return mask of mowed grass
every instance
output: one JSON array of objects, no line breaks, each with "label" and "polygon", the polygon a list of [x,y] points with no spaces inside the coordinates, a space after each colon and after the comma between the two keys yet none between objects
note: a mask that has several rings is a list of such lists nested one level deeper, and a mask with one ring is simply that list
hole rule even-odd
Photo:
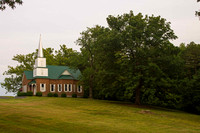
[{"label": "mowed grass", "polygon": [[133,104],[129,103],[120,102],[114,101],[109,101],[88,99],[78,98],[66,98],[32,97],[28,97],[24,99],[0,99],[0,133],[9,132],[20,133],[29,132],[27,133],[36,132],[42,132],[40,133],[49,132],[67,132],[80,132],[97,133],[101,132],[112,133],[132,133],[136,132],[147,133],[172,133],[170,132],[179,133],[195,133],[200,132],[200,116],[179,111],[173,110],[158,109],[146,107],[138,107]]}]

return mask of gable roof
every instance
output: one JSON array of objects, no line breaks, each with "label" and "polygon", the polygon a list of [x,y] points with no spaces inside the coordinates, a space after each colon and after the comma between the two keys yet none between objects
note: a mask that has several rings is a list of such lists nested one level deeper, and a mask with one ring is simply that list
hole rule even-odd
[{"label": "gable roof", "polygon": [[[56,79],[73,79],[78,80],[78,78],[81,74],[82,73],[78,70],[75,70],[71,69],[67,66],[59,66],[47,65],[46,69],[47,67],[48,69],[48,76],[41,76],[33,77],[33,71],[24,71],[24,75],[25,74],[27,79],[30,80],[38,78]],[[62,75],[63,72],[67,70],[70,74],[71,75]]]}]

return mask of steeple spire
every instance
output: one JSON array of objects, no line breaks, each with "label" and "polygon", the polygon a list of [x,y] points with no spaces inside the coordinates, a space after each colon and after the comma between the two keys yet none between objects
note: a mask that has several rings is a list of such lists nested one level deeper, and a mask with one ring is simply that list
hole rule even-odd
[{"label": "steeple spire", "polygon": [[43,58],[43,53],[41,41],[41,33],[40,36],[38,51],[38,58]]},{"label": "steeple spire", "polygon": [[38,49],[38,53],[37,58],[36,58],[34,67],[33,72],[33,77],[42,76],[48,76],[48,68],[46,66],[46,58],[43,57],[43,53],[41,41],[41,34],[40,36],[39,45]]}]

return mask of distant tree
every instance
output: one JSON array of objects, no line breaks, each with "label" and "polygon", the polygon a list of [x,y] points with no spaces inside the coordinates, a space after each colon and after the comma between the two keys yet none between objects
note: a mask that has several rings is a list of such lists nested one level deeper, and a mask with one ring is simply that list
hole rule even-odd
[{"label": "distant tree", "polygon": [[33,69],[34,61],[36,57],[36,52],[33,52],[33,53],[25,55],[17,55],[12,58],[12,60],[17,61],[19,63],[16,67],[8,66],[8,70],[3,73],[3,75],[4,75],[8,76],[5,78],[3,83],[1,83],[1,86],[7,90],[7,92],[16,92],[21,88],[22,82],[22,76],[24,71],[27,70],[31,70]]},{"label": "distant tree", "polygon": [[184,62],[185,66],[185,71],[186,75],[188,78],[192,78],[194,74],[196,74],[200,69],[200,45],[193,42],[190,43],[186,46],[184,47],[186,48],[182,49],[181,56],[183,59],[185,63]]},{"label": "distant tree", "polygon": [[88,88],[89,93],[89,97],[92,98],[93,98],[93,93],[95,78],[96,70],[97,72],[96,65],[96,60],[95,60],[97,52],[97,38],[102,28],[98,26],[94,27],[96,28],[89,28],[85,31],[81,33],[82,36],[77,40],[77,44],[83,48],[81,48],[82,56],[82,61],[84,62],[81,62],[83,67],[85,68],[83,72],[82,70],[83,77],[82,75],[82,81],[85,81],[85,87]]},{"label": "distant tree", "polygon": [[180,87],[179,87],[181,98],[182,96],[182,101],[181,108],[186,111],[200,114],[200,82],[199,84],[200,78],[200,44],[197,44],[193,42],[190,43],[185,46],[183,43],[180,47],[181,47],[181,53],[180,55],[184,62],[184,65],[182,66],[184,69],[183,74],[184,74],[182,78],[179,82]]},{"label": "distant tree", "polygon": [[[82,36],[77,40],[77,44],[82,47],[81,48],[81,52],[79,56],[79,61],[75,63],[82,72],[82,76],[81,80],[84,84],[84,87],[85,91],[83,92],[88,92],[88,96],[91,98],[108,99],[115,97],[118,95],[121,88],[114,83],[118,80],[119,70],[120,66],[116,64],[117,60],[115,56],[117,50],[119,50],[119,39],[117,35],[113,32],[112,32],[107,28],[100,26],[96,26],[91,28],[87,28],[87,30],[81,33]],[[123,95],[123,92],[119,94]]]},{"label": "distant tree", "polygon": [[16,7],[16,4],[22,5],[23,1],[21,0],[0,0],[0,10],[2,10],[2,11],[6,9],[6,5],[7,5],[13,9]]},{"label": "distant tree", "polygon": [[[196,16],[200,17],[200,11],[196,11]],[[200,2],[200,0],[197,0],[197,2]]]}]

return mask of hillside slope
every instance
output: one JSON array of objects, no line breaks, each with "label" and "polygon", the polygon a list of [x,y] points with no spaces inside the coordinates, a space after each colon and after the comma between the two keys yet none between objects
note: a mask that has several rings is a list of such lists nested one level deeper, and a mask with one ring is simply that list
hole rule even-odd
[{"label": "hillside slope", "polygon": [[200,116],[173,110],[155,109],[152,108],[138,107],[130,103],[126,103],[110,101],[97,100],[77,98],[66,98],[32,97],[28,97],[24,99],[0,99],[0,132],[42,132],[96,132],[94,133],[103,132],[118,132],[122,133],[135,132],[153,133],[157,132],[161,133],[178,132],[183,133],[194,132],[200,132]]}]

